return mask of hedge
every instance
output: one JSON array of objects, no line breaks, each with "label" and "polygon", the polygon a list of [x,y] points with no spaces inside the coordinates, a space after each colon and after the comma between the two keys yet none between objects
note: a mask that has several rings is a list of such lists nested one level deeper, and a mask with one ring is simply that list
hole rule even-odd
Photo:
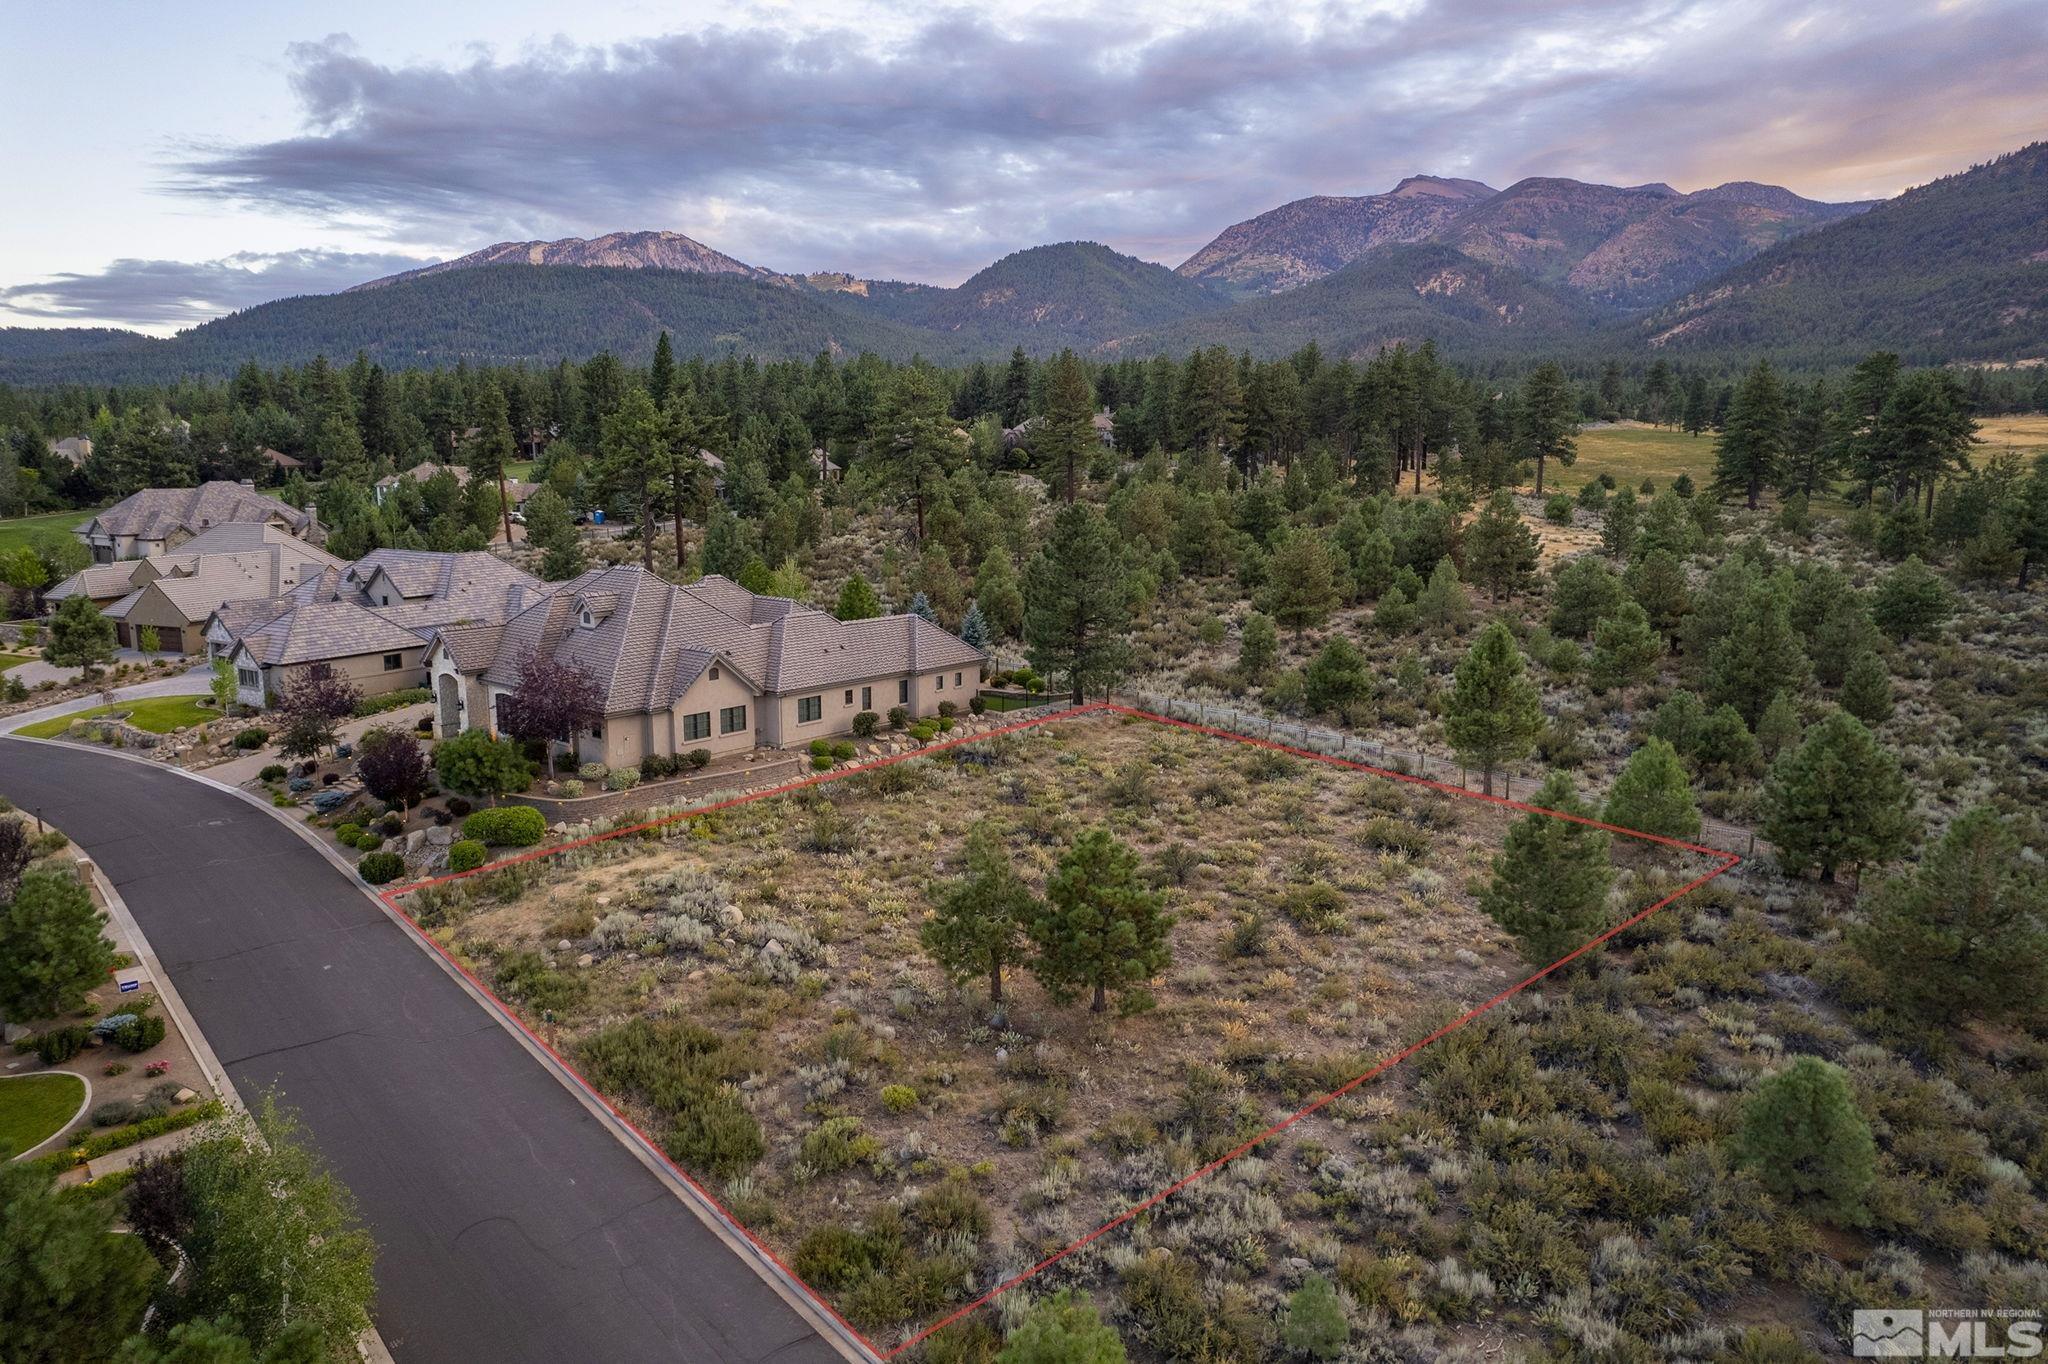
[{"label": "hedge", "polygon": [[158,1136],[187,1128],[220,1116],[224,1110],[219,1100],[211,1100],[191,1107],[177,1110],[133,1124],[94,1132],[82,1142],[25,1163],[57,1173]]},{"label": "hedge", "polygon": [[411,688],[364,698],[355,703],[354,714],[357,718],[369,717],[395,709],[432,699],[432,692],[426,688]]},{"label": "hedge", "polygon": [[476,839],[463,839],[452,844],[449,849],[448,866],[451,872],[464,872],[473,870],[483,865],[487,858],[486,844]]},{"label": "hedge", "polygon": [[478,840],[493,846],[528,846],[539,843],[546,831],[545,820],[538,810],[529,806],[505,806],[476,811],[464,820],[462,832],[466,839]]}]

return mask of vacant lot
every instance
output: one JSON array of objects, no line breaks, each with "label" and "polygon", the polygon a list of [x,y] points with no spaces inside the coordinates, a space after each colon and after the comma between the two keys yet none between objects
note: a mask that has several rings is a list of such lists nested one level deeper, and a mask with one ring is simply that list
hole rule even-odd
[{"label": "vacant lot", "polygon": [[[1474,803],[1141,721],[1099,717],[1056,724],[690,821],[666,841],[620,840],[414,896],[411,906],[772,1245],[878,1340],[891,1338],[1055,1250],[1521,977],[1529,969],[1472,899],[1506,826],[1499,812]],[[1104,825],[1139,852],[1173,915],[1172,964],[1130,1006],[1101,1015],[1052,1002],[1025,968],[1007,973],[1007,1016],[993,1018],[985,985],[951,986],[921,950],[918,926],[959,866],[966,832],[981,817],[997,821],[1011,859],[1036,892],[1081,830]],[[1174,1206],[1222,1197],[1257,1240],[1319,1216],[1314,1169],[1255,1165],[1257,1188],[1223,1182]],[[1379,1086],[1349,1097],[1289,1134],[1311,1140],[1388,1109]],[[1615,903],[1654,898],[1634,873],[1624,875]]]}]

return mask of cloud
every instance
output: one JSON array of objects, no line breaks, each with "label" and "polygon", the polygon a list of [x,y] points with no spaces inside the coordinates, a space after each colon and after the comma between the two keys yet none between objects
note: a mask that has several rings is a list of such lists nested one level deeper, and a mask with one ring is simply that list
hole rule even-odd
[{"label": "cloud", "polygon": [[97,322],[158,329],[191,325],[219,315],[283,297],[334,292],[359,282],[424,264],[421,257],[392,253],[357,253],[311,249],[280,253],[241,253],[198,263],[156,259],[117,259],[99,272],[61,274],[47,280],[0,288],[0,310],[21,316],[68,323]]},{"label": "cloud", "polygon": [[595,48],[560,40],[507,57],[487,52],[458,65],[385,65],[338,37],[290,49],[303,131],[281,140],[197,151],[176,168],[176,191],[346,221],[400,241],[469,241],[672,227],[755,264],[953,282],[1001,252],[1049,240],[1090,237],[1153,259],[1179,261],[1228,224],[1307,193],[1372,193],[1418,170],[1507,182],[1532,173],[1695,187],[1735,178],[1784,181],[1804,193],[1845,199],[1889,192],[2018,144],[2048,128],[2048,7],[2031,0],[1772,3],[1768,0],[1397,0],[1383,8],[1317,4],[1253,17],[1202,16],[1168,28],[1132,9],[995,20],[948,10],[876,36],[850,31],[718,27]]}]

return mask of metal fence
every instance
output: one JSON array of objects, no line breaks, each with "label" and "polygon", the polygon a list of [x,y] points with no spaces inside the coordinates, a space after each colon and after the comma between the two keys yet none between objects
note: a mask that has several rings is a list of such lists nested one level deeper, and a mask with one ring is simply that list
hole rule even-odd
[{"label": "metal fence", "polygon": [[[1470,790],[1481,789],[1480,774],[1450,759],[1391,746],[1299,720],[1275,718],[1272,714],[1216,701],[1135,691],[1118,691],[1105,698],[1123,705],[1249,737],[1269,740],[1313,753],[1345,759]],[[1761,845],[1752,830],[1702,816],[1701,843],[1752,857]],[[1519,790],[1525,799],[1533,794],[1542,780],[1524,771],[1496,770],[1496,793],[1511,800]]]}]

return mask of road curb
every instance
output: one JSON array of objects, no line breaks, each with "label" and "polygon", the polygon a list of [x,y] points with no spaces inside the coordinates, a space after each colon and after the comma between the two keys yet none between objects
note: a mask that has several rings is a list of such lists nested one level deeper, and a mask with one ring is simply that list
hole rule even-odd
[{"label": "road curb", "polygon": [[[84,751],[170,773],[234,796],[287,827],[314,848],[395,925],[588,1111],[628,1152],[699,1219],[728,1250],[757,1274],[821,1339],[852,1364],[880,1364],[880,1358],[842,1324],[824,1311],[803,1285],[752,1242],[701,1192],[676,1176],[661,1154],[649,1149],[644,1138],[612,1112],[575,1072],[546,1051],[503,1006],[464,974],[433,939],[357,877],[353,865],[302,823],[253,793],[180,767],[132,754],[61,741],[5,734],[0,741],[48,745],[74,751]],[[389,1354],[368,1355],[372,1364],[383,1364]]]}]

